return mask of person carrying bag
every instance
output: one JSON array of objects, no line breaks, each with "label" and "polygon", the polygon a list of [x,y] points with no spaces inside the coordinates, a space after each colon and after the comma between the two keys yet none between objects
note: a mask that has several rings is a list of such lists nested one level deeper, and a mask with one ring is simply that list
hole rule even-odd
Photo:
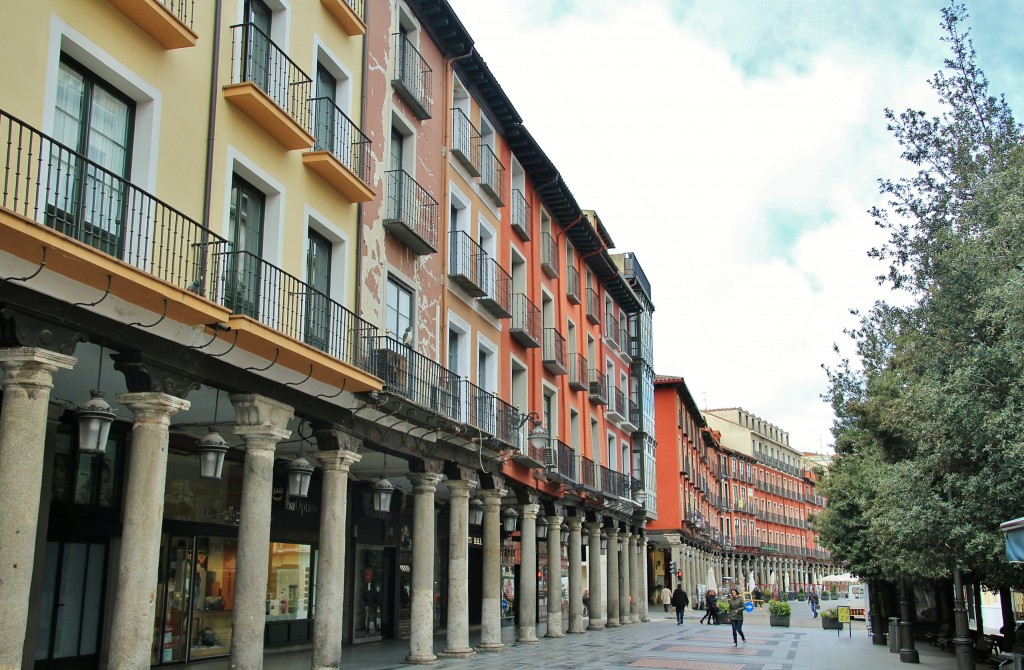
[{"label": "person carrying bag", "polygon": [[689,603],[688,595],[680,582],[672,594],[670,603],[675,609],[677,621],[677,625],[682,625],[684,621],[685,610]]},{"label": "person carrying bag", "polygon": [[737,645],[737,635],[742,639],[745,644],[746,640],[742,629],[745,607],[745,601],[740,595],[739,590],[733,587],[728,601],[729,613],[729,617],[732,628],[732,634],[735,648]]}]

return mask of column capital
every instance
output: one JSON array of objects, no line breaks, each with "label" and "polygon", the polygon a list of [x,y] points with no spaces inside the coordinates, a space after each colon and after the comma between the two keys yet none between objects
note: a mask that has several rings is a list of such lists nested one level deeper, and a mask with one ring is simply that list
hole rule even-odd
[{"label": "column capital", "polygon": [[565,517],[564,521],[569,527],[571,531],[576,531],[580,530],[583,524],[583,518],[575,516],[570,517]]},{"label": "column capital", "polygon": [[606,528],[605,531],[609,539],[609,540],[618,538],[619,529],[613,525]]},{"label": "column capital", "polygon": [[549,524],[549,537],[550,535],[550,531],[554,530],[557,536],[557,532],[558,532],[564,517],[556,515],[546,515],[545,518]]},{"label": "column capital", "polygon": [[246,442],[246,448],[272,448],[278,442],[289,437],[291,433],[287,426],[294,413],[293,408],[277,401],[257,394],[231,394],[229,398],[234,408],[236,417],[233,433],[242,437]]},{"label": "column capital", "polygon": [[343,450],[336,451],[321,451],[313,452],[309,455],[317,460],[325,471],[333,471],[348,472],[351,466],[361,460],[362,455],[353,451]]},{"label": "column capital", "polygon": [[52,374],[61,369],[72,369],[77,362],[75,357],[57,353],[44,349],[29,347],[0,348],[0,368],[4,370],[3,383],[4,388],[16,386],[48,390],[52,388]]},{"label": "column capital", "polygon": [[451,496],[456,497],[468,498],[471,490],[473,487],[473,483],[467,480],[459,479],[448,479],[445,484],[450,493]]},{"label": "column capital", "polygon": [[356,453],[363,445],[363,440],[342,429],[335,427],[328,427],[324,428],[319,428],[314,430],[314,435],[321,452],[342,451],[346,451]]},{"label": "column capital", "polygon": [[413,490],[415,494],[435,493],[437,485],[443,477],[440,473],[426,472],[424,473],[411,473],[408,477],[413,486]]},{"label": "column capital", "polygon": [[586,521],[584,525],[590,533],[600,533],[603,527],[602,522],[598,521]]},{"label": "column capital", "polygon": [[117,394],[116,398],[118,402],[132,410],[136,420],[143,418],[169,420],[169,417],[182,411],[187,411],[192,403],[179,397],[161,392],[140,392],[138,393],[125,393]]},{"label": "column capital", "polygon": [[502,498],[505,492],[505,489],[479,489],[476,494],[484,503],[488,507],[493,506],[496,508],[500,508]]},{"label": "column capital", "polygon": [[522,515],[523,519],[536,519],[541,505],[534,503],[530,503],[528,504],[524,504],[521,506],[522,510]]}]

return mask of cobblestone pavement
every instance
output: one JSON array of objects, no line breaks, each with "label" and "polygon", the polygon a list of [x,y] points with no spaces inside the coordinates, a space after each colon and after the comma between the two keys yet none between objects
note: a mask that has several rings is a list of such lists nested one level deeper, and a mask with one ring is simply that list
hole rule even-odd
[{"label": "cobblestone pavement", "polygon": [[[676,626],[674,616],[652,611],[650,622],[552,639],[542,638],[536,645],[517,645],[513,643],[514,630],[510,627],[503,628],[503,637],[508,646],[502,653],[478,653],[474,659],[441,659],[432,667],[456,670],[552,669],[565,670],[595,670],[607,668],[629,670],[655,669],[674,670],[873,670],[914,666],[900,663],[898,654],[890,653],[888,646],[873,645],[867,635],[864,622],[854,621],[852,633],[822,630],[818,619],[813,619],[803,603],[794,603],[791,628],[770,627],[766,616],[758,612],[748,615],[743,627],[748,641],[733,648],[730,626],[698,625],[699,616],[688,616],[685,625]],[[359,670],[382,670],[412,667],[402,662],[409,648],[405,640],[345,647],[341,667]],[[310,652],[306,651],[268,654],[264,666],[267,670],[309,670]],[[943,670],[956,668],[954,656],[918,641],[921,663],[916,667]],[[193,665],[204,670],[218,670],[229,667],[225,661]],[[444,636],[435,639],[435,653],[444,649]]]}]

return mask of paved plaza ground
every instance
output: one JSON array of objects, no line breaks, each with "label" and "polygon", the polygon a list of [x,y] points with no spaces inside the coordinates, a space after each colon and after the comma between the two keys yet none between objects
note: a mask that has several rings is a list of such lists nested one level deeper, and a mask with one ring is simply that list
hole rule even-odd
[{"label": "paved plaza ground", "polygon": [[[552,639],[542,638],[537,645],[514,645],[514,629],[506,627],[502,634],[509,647],[502,653],[477,654],[473,659],[441,659],[431,667],[455,670],[551,669],[564,670],[595,670],[605,668],[629,670],[657,669],[672,670],[874,670],[915,666],[900,663],[898,654],[889,652],[889,647],[871,644],[863,621],[854,621],[852,633],[822,630],[819,619],[813,619],[806,603],[794,602],[790,628],[769,627],[767,616],[757,612],[747,615],[744,626],[748,643],[733,648],[730,626],[698,625],[701,612],[689,611],[684,625],[676,626],[674,614],[665,614],[660,607],[650,612],[650,622]],[[406,640],[345,647],[341,667],[356,670],[381,670],[412,667],[402,662],[409,649]],[[309,670],[310,651],[267,655],[264,667],[268,670]],[[920,668],[953,669],[956,665],[954,655],[918,641]],[[191,665],[206,670],[220,670],[228,667],[227,661]],[[444,649],[444,635],[435,638],[435,653]]]}]

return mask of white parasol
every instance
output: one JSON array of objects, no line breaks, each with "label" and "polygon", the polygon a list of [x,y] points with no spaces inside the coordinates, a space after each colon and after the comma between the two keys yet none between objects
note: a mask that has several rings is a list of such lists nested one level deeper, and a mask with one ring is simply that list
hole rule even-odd
[{"label": "white parasol", "polygon": [[717,592],[718,588],[714,573],[713,568],[709,568],[707,578],[707,590],[713,590]]},{"label": "white parasol", "polygon": [[756,584],[753,570],[749,573],[748,584],[748,591],[752,592],[756,589]]}]

